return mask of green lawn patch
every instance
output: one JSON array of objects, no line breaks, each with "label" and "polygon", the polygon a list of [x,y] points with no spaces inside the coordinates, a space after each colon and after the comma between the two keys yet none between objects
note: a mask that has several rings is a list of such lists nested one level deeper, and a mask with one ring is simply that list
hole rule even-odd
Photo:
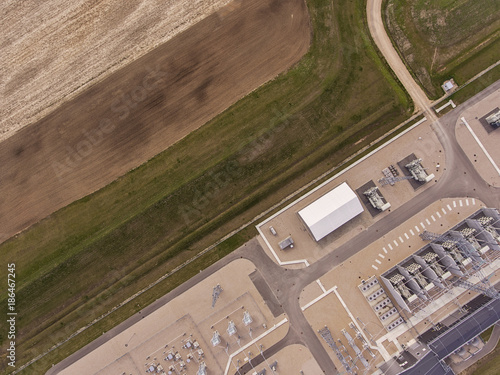
[{"label": "green lawn patch", "polygon": [[[484,357],[464,371],[459,375],[497,375],[500,367],[500,342],[498,343],[493,351]],[[483,335],[488,337],[488,340],[491,334],[492,328],[490,328],[481,335],[484,339]]]},{"label": "green lawn patch", "polygon": [[385,0],[384,5],[385,22],[391,37],[400,55],[415,77],[430,98],[436,99],[444,93],[440,86],[445,80],[454,77],[458,84],[462,84],[500,59],[500,2],[485,0],[460,0],[456,1],[446,0]]}]

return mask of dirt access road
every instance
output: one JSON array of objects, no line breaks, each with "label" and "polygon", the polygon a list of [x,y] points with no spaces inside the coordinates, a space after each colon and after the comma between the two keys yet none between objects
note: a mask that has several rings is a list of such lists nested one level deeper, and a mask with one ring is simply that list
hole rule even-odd
[{"label": "dirt access road", "polygon": [[0,242],[33,224],[58,209],[102,187],[151,158],[205,123],[254,89],[296,63],[308,51],[310,40],[310,23],[304,0],[242,0],[233,2],[139,59],[120,70],[60,107],[42,120],[23,129],[0,144],[0,162],[2,166],[0,182]]},{"label": "dirt access road", "polygon": [[424,111],[429,120],[433,121],[437,119],[435,113],[429,109],[431,102],[427,97],[419,85],[415,81],[411,75],[395,49],[385,29],[382,18],[382,0],[367,0],[367,19],[370,32],[377,46],[396,75],[407,91],[414,103],[416,112],[420,110]]}]

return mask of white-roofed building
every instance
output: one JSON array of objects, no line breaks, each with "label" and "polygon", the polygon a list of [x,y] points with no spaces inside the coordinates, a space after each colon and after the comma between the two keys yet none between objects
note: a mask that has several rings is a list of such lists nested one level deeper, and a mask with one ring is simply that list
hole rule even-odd
[{"label": "white-roofed building", "polygon": [[354,191],[345,182],[324,195],[303,209],[298,212],[299,216],[306,225],[308,229],[316,241],[318,241],[358,215],[364,211],[362,205]]}]

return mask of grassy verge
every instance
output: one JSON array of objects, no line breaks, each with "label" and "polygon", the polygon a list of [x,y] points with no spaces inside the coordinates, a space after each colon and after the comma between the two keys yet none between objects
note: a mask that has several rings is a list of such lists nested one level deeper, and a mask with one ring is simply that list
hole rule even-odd
[{"label": "grassy verge", "polygon": [[[135,299],[130,303],[117,310],[101,321],[90,327],[80,334],[77,340],[73,339],[62,345],[55,350],[42,358],[37,364],[36,369],[43,368],[48,369],[53,363],[57,363],[79,349],[83,343],[91,342],[107,331],[138,311],[156,300],[160,296],[169,292],[199,272],[199,270],[204,269],[221,259],[255,236],[257,232],[254,226],[250,225],[211,250],[206,254],[189,264],[173,276],[163,281],[150,290]],[[354,163],[395,136],[409,128],[423,116],[421,116],[400,126],[389,134],[378,139],[369,146],[365,145],[364,150],[336,167],[332,173],[336,173]],[[284,202],[259,220],[264,220],[289,202]],[[307,192],[323,182],[328,176],[310,186],[303,193]],[[33,368],[28,368],[25,373],[37,373]],[[339,155],[335,160],[341,160]],[[78,317],[82,314],[77,312]]]},{"label": "grassy verge", "polygon": [[485,343],[488,342],[488,341],[491,336],[493,330],[493,326],[486,330],[480,335],[482,339]]},{"label": "grassy verge", "polygon": [[384,4],[385,22],[391,37],[400,55],[416,79],[430,98],[437,99],[443,92],[440,86],[446,79],[453,78],[458,84],[462,84],[484,69],[500,59],[500,4],[486,0],[437,1],[421,0],[385,0]]},{"label": "grassy verge", "polygon": [[[500,341],[493,351],[475,363],[467,369],[461,372],[460,375],[494,375],[498,374],[498,370],[500,367]],[[485,338],[489,339],[492,331],[491,327],[480,336],[486,341]]]},{"label": "grassy verge", "polygon": [[57,363],[79,349],[82,342],[90,342],[96,339],[104,332],[109,330],[123,321],[124,316],[131,316],[144,307],[155,301],[158,297],[167,293],[198,273],[200,269],[203,269],[219,260],[256,235],[256,231],[253,227],[245,230],[232,237],[218,246],[208,253],[199,258],[185,267],[177,273],[175,278],[168,278],[150,290],[138,297],[133,301],[86,330],[78,336],[78,339],[73,339],[64,344],[37,362],[36,366],[27,368],[23,373],[32,374],[39,374],[41,368],[45,372],[55,363]]},{"label": "grassy verge", "polygon": [[475,81],[472,82],[455,93],[450,96],[450,97],[457,105],[464,102],[468,99],[480,92],[493,83],[500,79],[500,66],[497,66],[485,74]]},{"label": "grassy verge", "polygon": [[497,375],[500,367],[500,347],[498,346],[491,354],[484,358],[479,361],[480,365],[474,372],[468,374],[479,375]]},{"label": "grassy verge", "polygon": [[[405,118],[411,109],[408,98],[377,55],[364,23],[365,4],[363,0],[333,2],[320,0],[309,0],[308,4],[313,28],[313,38],[310,51],[296,67],[255,91],[212,121],[153,159],[101,190],[57,212],[25,232],[0,246],[1,264],[15,262],[17,271],[18,347],[18,364],[24,363],[52,346],[141,289],[316,176],[327,170],[391,129]],[[29,368],[25,373],[39,373],[134,313],[139,307],[149,303],[181,283],[240,243],[237,236],[235,242],[208,254],[141,296],[138,301],[117,311]],[[0,323],[2,349],[6,348],[5,323]],[[6,295],[2,290],[0,303],[6,307]],[[2,372],[9,372],[2,360]],[[0,277],[6,276],[3,268]]]}]

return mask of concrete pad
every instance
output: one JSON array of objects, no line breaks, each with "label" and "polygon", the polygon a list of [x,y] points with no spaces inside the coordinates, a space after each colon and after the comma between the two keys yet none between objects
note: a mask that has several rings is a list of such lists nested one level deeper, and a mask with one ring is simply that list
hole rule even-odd
[{"label": "concrete pad", "polygon": [[[355,360],[356,356],[354,349],[349,345],[348,341],[342,332],[344,328],[354,340],[356,346],[364,352],[362,353],[366,360],[372,363],[376,363],[382,360],[376,351],[373,353],[377,356],[373,359],[366,350],[363,350],[363,344],[362,340],[356,338],[356,332],[349,325],[352,320],[343,307],[335,293],[331,293],[309,308],[304,313],[311,326],[316,332],[326,326],[328,327],[340,350],[345,357],[350,356]],[[318,337],[338,370],[342,373],[345,369],[333,350],[329,347],[323,338],[318,333]],[[365,368],[359,363],[360,369]],[[326,310],[329,314],[324,314]]]},{"label": "concrete pad", "polygon": [[[412,176],[410,172],[406,166],[409,163],[418,158],[414,153],[413,153],[398,162],[397,164],[405,176]],[[413,188],[415,190],[421,188],[424,184],[425,186],[425,182],[421,182],[414,179],[409,179],[411,180],[407,180]],[[423,164],[420,165],[425,168]]]},{"label": "concrete pad", "polygon": [[[257,225],[263,237],[260,241],[264,249],[273,261],[286,267],[302,268],[306,266],[305,261],[312,264],[334,249],[348,241],[377,221],[385,217],[392,209],[396,209],[416,196],[417,192],[405,180],[392,185],[381,186],[377,181],[383,177],[381,170],[408,156],[408,150],[412,150],[414,154],[422,158],[425,166],[439,179],[446,165],[441,144],[426,121],[349,169],[333,177],[310,192],[302,196],[274,215]],[[347,182],[351,188],[356,189],[364,185],[368,181],[374,181],[380,192],[391,205],[390,209],[373,217],[367,210],[318,242],[314,240],[298,217],[297,212],[343,182]],[[289,236],[294,239],[294,249],[280,250],[277,243]],[[419,193],[427,189],[435,183],[434,180],[417,189]],[[269,230],[272,225],[278,234],[274,237]],[[433,168],[439,164],[439,168]]]},{"label": "concrete pad", "polygon": [[[374,208],[368,199],[366,195],[364,195],[364,192],[371,188],[376,186],[376,184],[372,181],[374,180],[371,180],[364,184],[360,187],[356,189],[356,192],[365,209],[366,210],[370,213],[372,217],[374,217],[383,212],[375,208]],[[387,201],[380,191],[379,190],[379,194],[385,204]]]},{"label": "concrete pad", "polygon": [[304,309],[304,307],[312,301],[320,296],[323,292],[317,282],[313,282],[305,287],[302,291],[299,298],[299,302],[300,306]]},{"label": "concrete pad", "polygon": [[[180,361],[171,361],[166,358],[171,350],[173,354],[178,353],[187,366],[182,373],[195,375],[200,361],[204,361],[211,373],[223,374],[230,355],[242,346],[249,344],[258,336],[262,336],[260,342],[268,346],[284,337],[288,329],[288,323],[283,324],[268,335],[273,326],[283,320],[283,315],[275,318],[249,276],[256,270],[254,264],[247,260],[236,260],[205,279],[116,336],[101,346],[63,370],[60,374],[114,373],[135,372],[137,368],[143,371],[150,366],[159,364],[168,371],[169,366],[173,366],[180,372]],[[213,309],[212,306],[212,288],[219,283],[223,289]],[[228,324],[231,319],[235,323],[239,338],[235,335],[231,336],[227,333]],[[215,330],[221,335],[221,343],[214,348],[210,341]],[[203,352],[201,357],[195,349],[185,347],[188,341],[194,342],[196,340]],[[242,321],[244,311],[249,311],[253,321],[248,327]],[[188,356],[192,356],[187,364]]]},{"label": "concrete pad", "polygon": [[488,134],[499,129],[490,125],[486,120],[486,118],[493,114],[498,112],[500,110],[497,106],[496,108],[487,113],[479,119],[480,124],[482,125],[484,129]]}]

